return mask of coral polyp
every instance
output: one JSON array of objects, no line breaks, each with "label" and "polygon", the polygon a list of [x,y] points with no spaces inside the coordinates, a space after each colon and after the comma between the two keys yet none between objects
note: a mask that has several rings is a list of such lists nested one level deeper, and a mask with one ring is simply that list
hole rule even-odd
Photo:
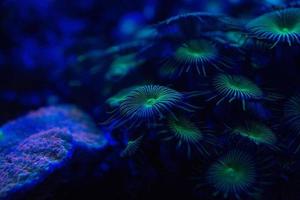
[{"label": "coral polyp", "polygon": [[239,126],[233,129],[232,133],[235,134],[236,134],[248,139],[258,145],[262,144],[263,145],[269,145],[270,147],[274,147],[275,143],[276,145],[277,138],[275,134],[270,128],[263,124],[259,122],[247,122],[245,125]]},{"label": "coral polyp", "polygon": [[133,87],[125,88],[123,89],[114,95],[110,97],[106,100],[106,104],[107,104],[111,107],[115,107],[119,106],[122,101],[124,101],[129,93],[138,86],[131,86]]},{"label": "coral polyp", "polygon": [[137,88],[130,93],[125,100],[121,103],[120,108],[121,113],[131,118],[137,117],[138,118],[150,118],[157,115],[162,116],[162,113],[171,109],[173,106],[178,105],[183,98],[182,94],[176,91],[169,88],[163,86],[153,85],[148,85]]},{"label": "coral polyp", "polygon": [[217,192],[215,194],[222,193],[225,199],[230,196],[233,196],[240,200],[240,194],[250,192],[251,188],[255,184],[257,177],[255,162],[251,156],[244,152],[237,150],[232,150],[226,154],[210,166],[207,175],[207,180],[215,189]]},{"label": "coral polyp", "polygon": [[185,119],[181,119],[179,120],[170,120],[169,125],[169,126],[171,130],[174,134],[174,136],[186,142],[190,142],[194,143],[204,138],[200,130],[191,122]]},{"label": "coral polyp", "polygon": [[248,23],[247,27],[249,30],[256,38],[261,39],[268,40],[273,43],[273,47],[280,43],[287,43],[291,46],[296,44],[296,43],[300,44],[300,8],[288,8],[282,10],[270,12],[256,18]]},{"label": "coral polyp", "polygon": [[179,72],[180,75],[183,71],[188,72],[191,70],[195,70],[200,74],[206,76],[208,68],[212,67],[221,71],[223,71],[223,67],[229,68],[228,62],[226,64],[226,59],[221,55],[220,55],[218,47],[212,42],[208,40],[202,39],[194,39],[196,40],[191,40],[184,43],[179,46],[175,51],[171,58],[169,58],[165,64],[167,66],[171,66]]},{"label": "coral polyp", "polygon": [[289,99],[286,103],[284,109],[284,114],[287,124],[294,130],[296,134],[299,134],[300,132],[300,95],[298,94]]},{"label": "coral polyp", "polygon": [[0,129],[0,141],[4,138],[4,134]]},{"label": "coral polyp", "polygon": [[120,103],[120,105],[114,113],[116,113],[106,123],[113,122],[111,121],[116,119],[115,126],[125,123],[129,121],[133,121],[131,125],[136,125],[142,122],[149,122],[158,120],[163,118],[167,114],[171,115],[176,118],[173,112],[173,109],[178,109],[192,112],[196,107],[184,101],[190,97],[196,95],[196,93],[181,93],[177,91],[164,86],[154,85],[146,85],[144,86],[140,86],[132,90]]},{"label": "coral polyp", "polygon": [[219,98],[217,105],[224,101],[228,101],[230,103],[235,100],[242,102],[243,109],[245,110],[246,108],[246,102],[250,100],[257,100],[262,99],[264,95],[262,90],[253,82],[244,76],[238,75],[219,74],[221,75],[216,76],[213,81],[213,87],[216,93],[214,96],[209,99],[210,100],[215,98]]},{"label": "coral polyp", "polygon": [[127,55],[119,56],[115,58],[111,64],[109,69],[106,74],[106,79],[111,80],[117,80],[121,79],[127,75],[133,70],[141,65],[144,61],[141,59],[135,58],[137,57],[136,54],[129,54]]},{"label": "coral polyp", "polygon": [[120,153],[120,156],[124,158],[125,157],[130,157],[136,154],[140,147],[142,143],[143,137],[143,135],[142,135],[137,138],[133,140],[128,141],[126,148]]},{"label": "coral polyp", "polygon": [[201,130],[195,123],[188,119],[183,117],[181,117],[177,119],[171,118],[168,120],[168,124],[167,129],[164,130],[159,133],[168,136],[164,139],[167,140],[176,140],[177,144],[177,148],[181,149],[185,149],[187,150],[187,154],[190,158],[192,149],[196,150],[200,153],[204,155],[208,155],[209,153],[206,148],[208,144],[212,144],[213,142],[211,135],[206,132]]}]

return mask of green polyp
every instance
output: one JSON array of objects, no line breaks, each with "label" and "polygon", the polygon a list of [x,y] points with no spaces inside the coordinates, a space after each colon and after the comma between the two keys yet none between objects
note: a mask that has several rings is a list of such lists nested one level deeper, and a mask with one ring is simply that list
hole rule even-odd
[{"label": "green polyp", "polygon": [[235,169],[231,167],[227,167],[229,168],[224,169],[224,173],[230,178],[235,178],[237,173]]},{"label": "green polyp", "polygon": [[172,121],[171,124],[171,128],[176,135],[182,139],[188,140],[191,141],[197,141],[202,139],[202,135],[200,131],[193,123],[189,121],[184,119],[180,119],[179,121]]},{"label": "green polyp", "polygon": [[121,102],[125,100],[129,93],[137,87],[138,86],[131,86],[133,87],[126,88],[122,90],[113,96],[107,99],[106,103],[107,103],[111,106],[113,107],[118,106],[119,106]]},{"label": "green polyp", "polygon": [[226,34],[229,41],[232,41],[230,42],[234,43],[235,46],[240,47],[244,45],[246,41],[246,37],[239,32],[232,31],[230,32],[229,32]]},{"label": "green polyp", "polygon": [[279,30],[280,34],[287,35],[285,34],[290,34],[292,30],[292,28],[286,27],[283,27],[279,28]]},{"label": "green polyp", "polygon": [[248,135],[249,138],[257,141],[262,141],[263,139],[263,134],[259,132],[249,132]]},{"label": "green polyp", "polygon": [[190,57],[195,58],[201,58],[209,56],[212,52],[213,50],[210,44],[206,41],[201,41],[193,40],[188,42],[186,42],[188,43],[182,46],[176,51],[176,55],[179,57],[188,58]]},{"label": "green polyp", "polygon": [[169,121],[169,126],[170,134],[172,134],[173,135],[168,138],[175,138],[177,141],[177,148],[181,147],[185,148],[187,152],[187,156],[190,157],[192,152],[192,148],[198,151],[202,154],[208,154],[207,150],[206,150],[204,145],[203,147],[203,142],[207,142],[204,140],[204,136],[201,131],[196,125],[195,123],[184,117],[179,117],[181,118],[175,119],[170,118]]},{"label": "green polyp", "polygon": [[277,26],[277,30],[282,34],[289,34],[294,31],[296,26],[297,26],[294,22],[293,20],[285,23],[279,24]]},{"label": "green polyp", "polygon": [[115,59],[112,63],[109,70],[107,75],[110,77],[117,76],[124,76],[128,74],[130,70],[131,70],[137,67],[143,63],[143,61],[141,60],[136,59],[136,55],[134,54],[127,54],[129,55],[120,56]]},{"label": "green polyp", "polygon": [[130,54],[130,55],[123,56],[119,57],[114,61],[112,65],[118,67],[122,68],[126,68],[127,66],[134,65],[136,61],[135,60],[135,55]]},{"label": "green polyp", "polygon": [[263,134],[259,132],[250,131],[246,132],[245,131],[241,131],[240,134],[256,141],[259,141],[263,139],[263,137],[262,139]]},{"label": "green polyp", "polygon": [[188,127],[183,126],[179,124],[174,124],[174,128],[176,129],[178,133],[181,133],[181,135],[191,136],[195,134],[196,133],[192,130],[188,129]]},{"label": "green polyp", "polygon": [[209,182],[220,192],[221,192],[226,196],[231,194],[236,195],[240,195],[244,191],[250,189],[251,185],[255,183],[256,179],[256,175],[255,164],[252,160],[247,154],[237,150],[233,150],[228,153],[224,157],[219,159],[216,163],[211,166],[208,173]]},{"label": "green polyp", "polygon": [[223,172],[224,178],[226,178],[228,181],[233,182],[237,182],[243,179],[244,178],[244,174],[242,170],[237,166],[228,166],[227,168],[226,166]]},{"label": "green polyp", "polygon": [[257,144],[261,144],[260,143],[272,145],[276,142],[276,136],[273,134],[272,130],[265,126],[261,124],[257,123],[250,123],[250,126],[248,123],[247,127],[240,127],[235,129],[234,132],[238,134],[251,140]]},{"label": "green polyp", "polygon": [[239,91],[243,92],[251,90],[251,88],[248,88],[243,81],[244,80],[239,80],[233,77],[230,81],[229,79],[228,86],[228,87],[232,89],[232,90]]},{"label": "green polyp", "polygon": [[242,81],[234,79],[233,78],[230,82],[230,87],[233,89],[239,90],[244,89],[244,87]]},{"label": "green polyp", "polygon": [[234,174],[235,170],[233,168],[229,167],[230,168],[225,169],[225,173],[229,175],[230,176]]},{"label": "green polyp", "polygon": [[197,48],[191,47],[189,48],[187,48],[183,50],[183,53],[188,55],[191,56],[196,57],[200,57],[204,54],[205,54],[202,49],[195,47]]},{"label": "green polyp", "polygon": [[4,138],[4,134],[3,131],[0,130],[0,141]]},{"label": "green polyp", "polygon": [[283,28],[282,31],[287,33],[288,31],[289,33],[289,29],[287,28]]},{"label": "green polyp", "polygon": [[223,88],[227,90],[229,92],[237,92],[241,94],[250,95],[256,98],[260,98],[263,94],[263,93],[254,83],[247,79],[241,76],[236,76],[224,75],[220,75],[217,80],[218,84],[220,84],[224,85]]},{"label": "green polyp", "polygon": [[127,96],[125,94],[124,96],[116,97],[112,97],[107,100],[107,102],[110,106],[115,107],[113,106],[118,106],[120,103],[121,102],[125,100]]},{"label": "green polyp", "polygon": [[158,100],[157,98],[150,98],[148,99],[147,99],[145,103],[145,107],[150,108],[148,107],[152,107],[155,103],[156,104]]}]

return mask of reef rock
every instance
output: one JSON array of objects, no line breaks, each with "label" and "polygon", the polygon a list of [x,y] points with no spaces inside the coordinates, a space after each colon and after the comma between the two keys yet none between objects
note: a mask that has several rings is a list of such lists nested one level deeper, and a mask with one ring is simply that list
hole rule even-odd
[{"label": "reef rock", "polygon": [[73,106],[54,106],[40,109],[16,120],[8,123],[4,125],[0,128],[1,132],[0,145],[0,199],[4,199],[14,192],[29,188],[39,183],[52,172],[65,164],[75,156],[71,153],[77,150],[82,150],[95,151],[105,147],[106,141],[104,137],[92,121],[89,116]]}]

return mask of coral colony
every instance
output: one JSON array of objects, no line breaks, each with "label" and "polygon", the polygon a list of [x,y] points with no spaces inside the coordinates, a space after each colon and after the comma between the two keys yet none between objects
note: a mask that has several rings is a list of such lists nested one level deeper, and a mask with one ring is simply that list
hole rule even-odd
[{"label": "coral colony", "polygon": [[[259,1],[237,0],[215,1],[195,1],[191,0],[165,1],[145,0],[122,3],[89,1],[44,1],[29,0],[22,2],[8,1],[3,4],[5,11],[0,26],[4,30],[6,25],[24,18],[22,22],[8,28],[2,37],[10,38],[0,50],[0,64],[7,64],[0,73],[4,80],[0,90],[1,109],[0,146],[0,199],[123,199],[140,200],[144,199],[263,200],[300,200],[300,12],[299,3],[279,0]],[[20,34],[23,30],[32,37]],[[46,28],[43,23],[51,18]],[[13,83],[7,76],[17,80]],[[29,9],[33,15],[26,14]]]}]

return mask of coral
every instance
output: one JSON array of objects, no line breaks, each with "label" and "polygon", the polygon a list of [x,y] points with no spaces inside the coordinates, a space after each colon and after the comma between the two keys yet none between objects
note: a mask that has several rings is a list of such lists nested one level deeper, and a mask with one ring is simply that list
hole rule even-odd
[{"label": "coral", "polygon": [[299,94],[295,94],[297,95],[291,97],[285,104],[284,109],[284,116],[287,124],[293,129],[296,134],[299,134],[300,132],[300,96]]},{"label": "coral", "polygon": [[126,148],[121,152],[120,156],[123,157],[130,157],[136,154],[141,145],[143,139],[143,135],[142,135],[137,138],[133,140],[129,141],[128,142]]},{"label": "coral", "polygon": [[109,69],[106,74],[106,79],[109,80],[119,80],[126,76],[127,75],[133,70],[140,66],[144,61],[141,59],[135,57],[137,57],[136,54],[129,54],[127,55],[119,56],[113,60],[113,61],[111,64]]},{"label": "coral", "polygon": [[244,125],[235,127],[234,129],[233,127],[232,133],[235,134],[239,135],[242,137],[248,138],[248,139],[258,145],[262,144],[263,145],[267,145],[271,147],[275,147],[276,141],[277,143],[277,138],[275,134],[270,128],[263,124],[259,122],[248,122]]},{"label": "coral", "polygon": [[[299,88],[299,78],[300,10],[296,4],[290,5],[282,0],[255,1],[247,0],[204,1],[184,0],[177,1],[135,0],[130,3],[124,1],[117,7],[113,1],[98,1],[94,0],[76,1],[29,0],[20,4],[5,0],[3,8],[15,5],[20,7],[2,10],[0,25],[5,33],[0,33],[3,43],[0,53],[1,76],[0,95],[1,108],[0,121],[6,124],[0,126],[0,198],[19,197],[29,199],[91,199],[98,196],[108,199],[233,199],[297,199],[299,185],[300,147],[300,95],[289,96]],[[28,110],[45,105],[55,105],[60,102],[71,102],[85,109],[92,117],[74,106],[62,105],[45,107],[8,122]],[[267,5],[282,5],[275,11],[261,13]],[[197,181],[194,193],[188,183],[188,177],[195,177]],[[106,118],[99,130],[92,118],[101,121]],[[204,7],[208,12],[190,12]],[[284,106],[280,105],[286,97],[290,97]],[[177,15],[158,22],[173,13]],[[193,176],[195,168],[200,175]],[[148,22],[154,25],[142,27]],[[223,11],[230,15],[216,13]],[[56,21],[48,20],[49,15]],[[48,21],[58,23],[40,23]]]},{"label": "coral", "polygon": [[254,36],[259,39],[264,39],[273,42],[273,47],[280,43],[288,43],[290,46],[295,45],[300,43],[300,8],[287,8],[280,10],[267,13],[254,19],[248,23],[247,27]]},{"label": "coral", "polygon": [[224,101],[228,101],[230,103],[235,100],[242,102],[242,106],[245,111],[246,107],[246,103],[247,101],[263,99],[264,95],[263,91],[253,82],[245,77],[240,75],[236,75],[220,74],[214,78],[213,83],[214,90],[216,94],[208,100],[211,100],[215,98],[218,98],[217,105]]},{"label": "coral", "polygon": [[36,133],[53,128],[64,128],[68,129],[70,133],[73,137],[75,141],[78,145],[88,146],[96,148],[100,148],[105,145],[106,142],[103,136],[89,117],[84,113],[77,108],[73,106],[66,106],[55,106],[42,108],[36,111],[32,112],[25,116],[10,122],[4,125],[1,129],[5,137],[0,143],[0,149],[8,147],[11,147],[24,139],[32,134]]},{"label": "coral", "polygon": [[133,86],[128,88],[123,89],[107,99],[106,102],[110,107],[118,107],[122,101],[124,101],[130,92],[137,87],[139,86]]},{"label": "coral", "polygon": [[212,67],[218,70],[223,71],[222,67],[223,68],[229,68],[228,64],[226,63],[228,59],[225,59],[218,48],[218,46],[212,42],[208,40],[203,39],[191,40],[184,43],[177,48],[171,58],[168,58],[164,65],[169,66],[173,68],[181,74],[184,71],[188,72],[194,70],[196,70],[198,74],[202,74],[202,75],[206,76],[207,72],[207,68]]},{"label": "coral", "polygon": [[26,186],[33,185],[42,180],[42,178],[66,161],[70,155],[73,148],[72,141],[72,137],[67,129],[59,129],[55,128],[34,134],[25,139],[21,142],[9,153],[0,159],[0,198],[7,196],[11,192],[15,191]]},{"label": "coral", "polygon": [[222,157],[211,166],[209,168],[207,175],[208,182],[215,188],[217,192],[219,192],[223,194],[225,198],[232,195],[240,199],[240,193],[246,192],[246,193],[250,192],[250,188],[254,186],[257,178],[255,162],[248,154],[240,151],[230,151],[226,155]]},{"label": "coral", "polygon": [[112,123],[115,128],[129,121],[132,122],[131,126],[134,126],[143,122],[149,122],[161,119],[167,114],[175,116],[172,110],[176,109],[188,111],[193,111],[191,110],[196,108],[184,101],[195,94],[192,93],[188,94],[181,93],[177,91],[164,86],[154,85],[147,85],[143,86],[140,86],[132,90],[120,104],[120,105],[111,117],[111,118],[102,124],[107,124]]},{"label": "coral", "polygon": [[177,148],[182,149],[186,149],[188,157],[191,157],[192,148],[198,152],[203,155],[209,155],[208,149],[207,149],[209,144],[213,144],[213,136],[206,132],[208,131],[203,131],[193,122],[185,117],[180,117],[177,119],[171,118],[168,120],[168,124],[166,129],[159,132],[160,134],[165,135],[164,141],[165,140],[176,140],[177,144]]},{"label": "coral", "polygon": [[0,143],[0,198],[8,195],[12,192],[32,186],[39,182],[51,172],[64,164],[74,150],[96,150],[104,148],[107,142],[103,135],[88,116],[74,106],[55,106],[51,107],[46,107],[30,113],[25,116],[10,122],[1,127],[2,139]]}]

